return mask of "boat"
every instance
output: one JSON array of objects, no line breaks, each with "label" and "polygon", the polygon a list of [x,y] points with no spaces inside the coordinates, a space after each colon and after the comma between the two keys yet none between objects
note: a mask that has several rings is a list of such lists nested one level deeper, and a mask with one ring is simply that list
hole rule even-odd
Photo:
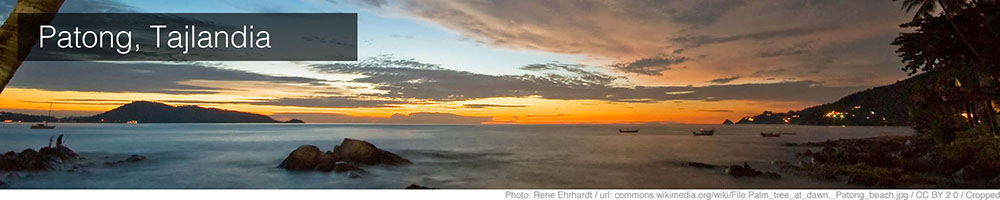
[{"label": "boat", "polygon": [[797,133],[793,132],[783,132],[779,131],[779,134],[784,135],[797,135]]},{"label": "boat", "polygon": [[[43,123],[35,124],[30,127],[32,129],[53,129],[56,127],[48,125],[47,121],[43,121]],[[51,116],[52,103],[50,103],[49,111],[48,112],[48,116]]]},{"label": "boat", "polygon": [[30,127],[32,129],[53,129],[56,127],[54,126],[50,126],[46,123],[48,122],[42,122],[44,123],[35,124]]},{"label": "boat", "polygon": [[699,129],[699,131],[692,131],[693,135],[698,136],[709,136],[714,135],[714,129],[704,130],[706,129]]},{"label": "boat", "polygon": [[638,133],[639,131],[639,129],[619,129],[618,131],[621,133]]},{"label": "boat", "polygon": [[781,133],[767,132],[762,132],[759,134],[763,137],[780,137],[781,135]]}]

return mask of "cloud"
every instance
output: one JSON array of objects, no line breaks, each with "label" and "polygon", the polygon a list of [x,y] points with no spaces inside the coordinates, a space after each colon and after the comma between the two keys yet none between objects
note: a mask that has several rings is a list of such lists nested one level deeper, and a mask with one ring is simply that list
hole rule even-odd
[{"label": "cloud", "polygon": [[671,12],[673,21],[697,27],[702,27],[715,24],[722,15],[737,7],[744,6],[746,1],[740,0],[704,0],[694,4],[689,8],[685,10],[672,10],[675,12]]},{"label": "cloud", "polygon": [[612,67],[626,73],[646,75],[653,76],[660,76],[662,71],[670,70],[672,65],[679,64],[689,60],[684,57],[651,57],[649,58],[645,58],[626,63],[619,63],[612,65]]},{"label": "cloud", "polygon": [[63,5],[60,8],[60,12],[67,13],[131,13],[136,12],[136,9],[130,6],[126,5],[121,2],[117,0],[72,0],[70,1],[65,1]]},{"label": "cloud", "polygon": [[838,29],[838,27],[833,25],[823,25],[825,26],[809,25],[811,26],[795,27],[783,29],[762,31],[744,34],[721,36],[700,35],[690,36],[682,36],[671,39],[674,42],[678,43],[686,48],[695,48],[710,44],[714,44],[744,40],[753,40],[757,41],[777,38],[792,37],[797,37],[822,32],[832,31]]},{"label": "cloud", "polygon": [[318,96],[316,97],[295,97],[281,98],[254,102],[250,102],[250,104],[261,105],[272,105],[289,106],[310,107],[339,108],[379,107],[399,107],[395,104],[420,104],[419,102],[415,102],[399,100],[369,99],[357,98],[353,96]]},{"label": "cloud", "polygon": [[[122,2],[115,0],[72,0],[70,1],[65,1],[60,8],[60,12],[65,13],[126,13],[135,12],[135,8],[124,4]],[[5,17],[11,12],[16,1],[12,0],[10,1],[4,1],[0,2],[0,14]]]},{"label": "cloud", "polygon": [[758,56],[763,58],[772,57],[784,56],[791,55],[797,55],[806,53],[808,51],[804,48],[798,47],[790,47],[788,48],[779,49],[772,51],[768,51],[759,53]]},{"label": "cloud", "polygon": [[[576,64],[546,63],[548,64],[532,64],[519,68],[523,70],[546,72],[545,75],[548,78],[573,84],[590,85],[605,85],[610,84],[622,77],[615,77],[601,73],[586,70],[586,65]],[[560,72],[568,73],[570,75],[562,75]]]},{"label": "cloud", "polygon": [[375,85],[375,89],[384,91],[384,93],[365,94],[379,98],[402,99],[414,99],[420,101],[455,101],[502,97],[538,97],[546,99],[575,100],[598,100],[614,102],[648,103],[671,100],[766,100],[820,102],[830,101],[863,88],[857,87],[828,87],[814,81],[802,81],[730,85],[714,85],[698,87],[690,86],[648,86],[620,85],[618,81],[607,80],[611,77],[595,72],[579,72],[580,66],[554,65],[530,65],[521,68],[530,71],[560,70],[569,75],[554,73],[539,76],[526,74],[522,75],[490,75],[445,69],[433,64],[422,63],[412,60],[398,60],[387,58],[365,59],[358,63],[347,63],[315,65],[310,66],[318,72],[355,74],[365,76],[350,81]]},{"label": "cloud", "polygon": [[700,109],[697,111],[708,112],[713,112],[728,113],[733,112],[735,111],[729,110],[710,110]]},{"label": "cloud", "polygon": [[[354,79],[337,83],[311,78],[276,76],[190,64],[67,62],[26,62],[11,82],[10,87],[38,89],[53,91],[126,92],[177,94],[214,94],[260,87],[256,85],[241,86],[242,82],[249,81],[272,88],[288,84],[311,88],[304,92],[297,92],[291,96],[262,96],[226,101],[196,101],[190,102],[166,101],[177,103],[243,104],[334,108],[391,107],[504,97],[532,97],[561,100],[593,100],[628,103],[651,103],[674,100],[702,100],[707,101],[738,100],[820,102],[830,101],[863,88],[825,86],[820,82],[806,80],[771,83],[697,86],[643,86],[633,85],[623,78],[588,70],[585,65],[551,63],[527,65],[521,69],[542,74],[492,75],[446,69],[434,64],[420,62],[410,59],[395,59],[387,57],[377,57],[354,62],[309,65],[312,70],[322,73],[348,74],[360,76]],[[509,107],[516,105],[466,104],[466,108]],[[362,87],[347,90],[337,86],[328,84],[358,85]],[[89,103],[106,103],[98,100]],[[720,84],[727,80],[715,80]]]},{"label": "cloud", "polygon": [[494,107],[498,108],[502,108],[521,107],[528,107],[524,105],[511,105],[491,104],[463,104],[463,107],[466,108],[494,108]]},{"label": "cloud", "polygon": [[323,85],[323,80],[302,77],[274,76],[235,70],[218,68],[195,64],[134,63],[76,62],[38,62],[32,61],[23,63],[9,84],[9,87],[62,91],[113,92],[129,92],[175,94],[210,94],[219,93],[223,88],[210,85],[193,85],[184,82],[197,80],[214,81],[258,81],[277,84],[281,83]]},{"label": "cloud", "polygon": [[734,76],[726,78],[721,78],[710,80],[707,82],[718,84],[725,84],[738,79],[742,77],[739,76]]},{"label": "cloud", "polygon": [[493,121],[493,117],[466,116],[449,113],[423,112],[418,112],[407,114],[394,114],[389,117],[375,117],[355,116],[343,114],[331,113],[277,113],[271,116],[272,118],[287,119],[295,118],[303,120],[310,123],[382,123],[405,124],[423,123],[466,124],[478,124]]},{"label": "cloud", "polygon": [[[898,62],[881,65],[884,58],[896,58],[887,44],[893,40],[882,35],[896,35],[900,30],[897,25],[907,22],[909,16],[898,8],[898,2],[886,1],[825,1],[803,0],[741,1],[722,0],[684,1],[659,0],[617,1],[583,0],[569,1],[493,0],[447,1],[385,0],[369,8],[389,16],[407,15],[452,30],[473,41],[495,47],[587,56],[610,68],[631,75],[658,76],[663,78],[643,78],[647,83],[696,84],[721,72],[743,70],[747,73],[780,68],[818,68],[815,64],[827,59],[850,60],[855,62],[824,65],[828,69],[847,68],[849,72],[838,73],[838,77],[857,79],[868,76],[865,71],[855,70],[862,64],[880,72],[895,72],[902,65]],[[831,77],[805,73],[784,74],[775,78],[781,80],[809,80],[833,84],[873,86],[890,83],[905,74],[898,72],[860,83],[843,82]],[[679,70],[675,63],[647,65],[628,65],[640,60],[658,57],[689,58],[683,62],[684,70]],[[839,53],[822,56],[789,56],[829,50],[838,49]],[[778,48],[784,44],[798,44],[812,41],[810,46],[800,48],[788,47]],[[845,52],[881,50],[861,57]],[[859,42],[870,45],[852,45]],[[840,49],[846,43],[850,48]]]},{"label": "cloud", "polygon": [[543,115],[537,115],[528,114],[530,115],[526,115],[526,117],[533,118],[546,118],[557,117],[568,116],[565,114],[561,114]]}]

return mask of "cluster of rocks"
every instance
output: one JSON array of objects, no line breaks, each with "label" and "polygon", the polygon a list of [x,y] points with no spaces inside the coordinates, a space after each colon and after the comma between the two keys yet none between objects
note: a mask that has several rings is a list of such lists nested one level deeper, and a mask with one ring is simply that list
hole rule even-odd
[{"label": "cluster of rocks", "polygon": [[788,168],[804,171],[809,175],[829,179],[842,180],[850,184],[877,187],[904,187],[934,184],[936,178],[923,172],[931,172],[939,170],[930,154],[931,147],[930,142],[917,137],[907,136],[874,137],[873,138],[829,140],[823,142],[814,142],[798,144],[787,144],[792,146],[822,147],[820,151],[805,150],[797,155],[808,159],[800,162],[800,166]]},{"label": "cluster of rocks", "polygon": [[735,176],[760,177],[778,179],[782,177],[774,172],[766,172],[757,170],[752,168],[748,163],[744,162],[742,166],[740,165],[732,165],[727,168],[725,172],[728,174]]},{"label": "cluster of rocks", "polygon": [[[771,172],[760,171],[755,169],[751,167],[748,163],[744,162],[742,165],[731,165],[725,169],[724,173],[734,176],[743,177],[758,177],[778,179],[782,177],[779,173]],[[697,162],[688,162],[683,165],[692,167],[701,168],[714,169],[723,167],[721,166]]]},{"label": "cluster of rocks", "polygon": [[[12,180],[24,177],[34,172],[55,171],[80,172],[86,172],[86,167],[94,163],[84,161],[88,160],[81,156],[68,147],[64,145],[63,135],[59,135],[55,141],[55,145],[52,144],[53,140],[50,138],[48,146],[40,148],[38,151],[31,149],[25,149],[19,153],[12,151],[4,153],[0,158],[0,180],[0,186],[6,185]],[[141,155],[133,155],[125,159],[112,162],[105,162],[105,165],[116,165],[126,163],[132,163],[146,160],[146,157]]]},{"label": "cluster of rocks", "polygon": [[[318,147],[311,145],[302,145],[290,153],[282,162],[278,167],[289,170],[312,171],[334,172],[364,172],[364,170],[357,165],[394,165],[411,164],[412,162],[402,157],[388,151],[383,150],[368,142],[360,140],[345,138],[340,145],[335,146],[332,151],[323,152]],[[355,173],[350,173],[354,176],[358,175]]]},{"label": "cluster of rocks", "polygon": [[0,171],[43,171],[60,169],[72,165],[80,156],[68,147],[62,145],[63,135],[60,135],[54,148],[51,143],[51,137],[49,146],[41,148],[37,151],[30,149],[26,149],[18,153],[13,151],[7,152],[0,157]]},{"label": "cluster of rocks", "polygon": [[943,144],[935,143],[927,138],[919,136],[886,136],[870,138],[830,140],[823,142],[815,142],[796,144],[786,144],[790,146],[821,147],[818,151],[806,150],[797,154],[806,159],[797,166],[788,166],[787,169],[793,169],[815,177],[845,181],[849,184],[876,187],[896,188],[905,187],[963,188],[978,187],[1000,187],[1000,163],[991,157],[984,157],[983,154],[990,155],[996,144],[990,137],[978,143],[966,142],[955,142]]}]

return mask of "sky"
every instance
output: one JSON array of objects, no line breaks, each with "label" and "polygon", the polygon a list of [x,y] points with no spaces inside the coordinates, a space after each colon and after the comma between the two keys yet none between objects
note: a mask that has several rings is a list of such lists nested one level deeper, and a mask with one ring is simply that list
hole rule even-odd
[{"label": "sky", "polygon": [[[772,0],[757,1],[719,0],[546,1],[506,0],[421,1],[409,0],[287,0],[281,1],[247,0],[194,1],[174,0],[123,1],[115,0],[68,0],[59,11],[65,13],[135,12],[148,13],[358,13],[358,62],[204,62],[182,63],[156,62],[25,62],[0,96],[0,111],[45,114],[51,102],[56,116],[93,115],[135,100],[159,101],[173,105],[194,105],[266,114],[278,119],[300,118],[308,122],[377,123],[678,123],[711,124],[768,111],[784,112],[830,102],[857,91],[907,78],[890,42],[903,30],[898,26],[911,18],[896,1]],[[1,16],[8,16],[13,0],[0,3]]]}]

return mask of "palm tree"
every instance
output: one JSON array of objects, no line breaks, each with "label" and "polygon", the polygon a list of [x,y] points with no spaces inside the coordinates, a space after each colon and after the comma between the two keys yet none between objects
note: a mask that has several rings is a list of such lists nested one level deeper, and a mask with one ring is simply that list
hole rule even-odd
[{"label": "palm tree", "polygon": [[[951,26],[962,41],[979,61],[977,66],[976,79],[981,79],[986,64],[986,60],[974,48],[962,32],[952,20],[951,16],[958,13],[962,9],[970,5],[969,0],[903,0],[903,7],[906,12],[910,12],[914,8],[918,8],[915,13],[913,21],[917,21],[922,18],[928,18],[933,16],[936,11],[936,6],[940,6],[942,10],[941,14]],[[987,115],[987,122],[995,137],[1000,137],[1000,130],[997,126],[994,112],[989,107],[989,115]],[[988,108],[993,101],[991,96],[986,95]],[[1000,80],[996,74],[991,75],[987,74],[990,78]],[[983,92],[983,86],[977,84],[976,87]],[[972,0],[973,6],[979,0]]]},{"label": "palm tree", "polygon": [[[61,6],[65,0],[17,0],[17,1],[8,17],[0,28],[0,93],[2,93],[4,87],[7,85],[22,62],[19,58],[19,52],[23,51],[25,52],[30,51],[34,43],[38,36],[36,35],[30,36],[22,39],[27,39],[27,43],[23,43],[19,45],[17,32],[18,28],[18,20],[17,13],[57,13]],[[40,20],[36,22],[32,22],[32,24],[47,24],[51,22],[52,17],[43,17],[36,19],[32,17],[32,20]]]},{"label": "palm tree", "polygon": [[[968,0],[903,0],[903,9],[908,13],[917,7],[913,20],[913,21],[917,21],[922,18],[927,18],[932,17],[939,5],[942,10],[942,14],[950,24],[964,44],[967,46],[972,53],[981,63],[985,61],[979,54],[956,25],[954,23],[951,19],[951,15],[958,13],[963,7],[969,6]],[[896,2],[900,0],[892,0]]]}]

